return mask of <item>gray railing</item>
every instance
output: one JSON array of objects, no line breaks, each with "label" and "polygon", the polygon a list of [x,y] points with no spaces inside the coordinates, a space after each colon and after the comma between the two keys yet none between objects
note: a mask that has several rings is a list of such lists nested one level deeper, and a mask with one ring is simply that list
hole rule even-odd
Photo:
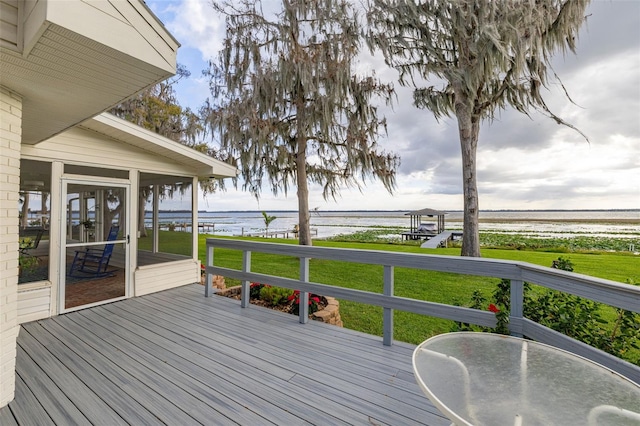
[{"label": "gray railing", "polygon": [[[401,297],[394,295],[394,268],[398,267],[509,279],[511,283],[511,310],[509,320],[509,329],[512,335],[523,336],[570,351],[604,365],[640,384],[640,367],[564,335],[528,319],[523,316],[523,285],[525,281],[552,289],[572,294],[629,311],[640,312],[640,287],[526,263],[504,260],[390,252],[381,251],[332,248],[208,238],[207,248],[205,297],[212,294],[212,275],[219,275],[240,280],[242,284],[242,307],[249,306],[249,282],[258,282],[300,290],[300,323],[308,321],[308,294],[313,293],[383,307],[383,343],[390,346],[393,341],[393,309],[489,327],[496,327],[496,318],[492,312]],[[317,283],[309,282],[309,261],[313,258],[384,266],[382,294]],[[300,259],[299,279],[294,279],[251,272],[251,256],[253,252],[296,257]],[[214,248],[222,248],[242,251],[242,270],[214,266]]]}]

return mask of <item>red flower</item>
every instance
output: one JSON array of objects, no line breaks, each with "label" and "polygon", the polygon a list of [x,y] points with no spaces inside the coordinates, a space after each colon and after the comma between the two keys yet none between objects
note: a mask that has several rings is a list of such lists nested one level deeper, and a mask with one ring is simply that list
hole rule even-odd
[{"label": "red flower", "polygon": [[295,305],[299,303],[299,295],[300,291],[298,290],[294,290],[294,292],[287,298],[289,302],[290,301],[294,301]]},{"label": "red flower", "polygon": [[500,310],[495,304],[491,303],[488,308],[488,310],[494,313],[496,313],[500,312]]},{"label": "red flower", "polygon": [[[289,301],[293,301],[297,306],[299,303],[300,292],[299,290],[295,290],[288,298]],[[310,294],[308,302],[308,305],[317,304],[319,304],[321,301],[319,297],[313,294]]]}]

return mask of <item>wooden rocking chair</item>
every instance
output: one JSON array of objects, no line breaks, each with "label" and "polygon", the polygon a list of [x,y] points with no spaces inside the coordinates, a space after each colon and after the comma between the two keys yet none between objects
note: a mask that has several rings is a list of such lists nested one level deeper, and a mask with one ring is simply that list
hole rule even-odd
[{"label": "wooden rocking chair", "polygon": [[[74,273],[79,272],[83,274],[82,276],[103,277],[111,275],[107,270],[110,258],[114,248],[115,244],[105,244],[104,248],[100,249],[94,248],[87,248],[84,250],[77,250],[69,271],[68,276],[74,276]],[[106,241],[114,241],[117,237],[119,231],[119,227],[115,226],[111,228]]]}]

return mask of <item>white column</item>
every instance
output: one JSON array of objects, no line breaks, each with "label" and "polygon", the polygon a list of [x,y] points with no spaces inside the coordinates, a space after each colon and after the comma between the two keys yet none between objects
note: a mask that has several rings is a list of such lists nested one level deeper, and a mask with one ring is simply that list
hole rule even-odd
[{"label": "white column", "polygon": [[4,87],[0,86],[0,407],[7,405],[14,398],[15,382],[16,341],[19,329],[17,318],[18,264],[19,242],[19,231],[18,204],[20,184],[20,162],[22,111],[22,98]]},{"label": "white column", "polygon": [[[199,254],[198,252],[199,232],[198,215],[199,185],[198,178],[194,176],[192,184],[192,258],[197,262]],[[200,274],[199,270],[197,274]]]},{"label": "white column", "polygon": [[144,205],[139,206],[140,200],[140,175],[138,169],[130,169],[129,173],[130,185],[130,191],[128,200],[127,219],[128,222],[127,226],[129,238],[127,253],[128,258],[126,260],[128,266],[129,266],[127,278],[127,297],[131,297],[136,294],[135,283],[135,276],[138,263],[138,231],[141,225],[138,221],[139,220],[138,209],[140,208],[144,209]]},{"label": "white column", "polygon": [[154,183],[153,188],[153,200],[152,224],[153,242],[152,253],[159,253],[159,192],[159,185]]},{"label": "white column", "polygon": [[50,209],[50,218],[49,253],[50,258],[49,267],[49,276],[52,281],[51,291],[50,316],[57,315],[62,307],[64,307],[64,302],[59,300],[60,291],[59,287],[66,267],[66,259],[62,254],[66,252],[66,233],[62,234],[63,223],[67,222],[67,201],[62,199],[62,192],[61,181],[64,170],[64,164],[59,161],[54,161],[51,168]]}]

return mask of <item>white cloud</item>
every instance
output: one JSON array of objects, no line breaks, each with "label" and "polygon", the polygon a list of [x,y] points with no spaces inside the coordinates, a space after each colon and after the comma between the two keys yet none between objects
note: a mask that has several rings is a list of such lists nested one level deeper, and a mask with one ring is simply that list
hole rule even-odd
[{"label": "white cloud", "polygon": [[224,21],[212,8],[209,1],[197,0],[168,1],[159,2],[162,12],[162,16],[170,18],[164,23],[170,32],[177,38],[183,47],[194,48],[200,53],[203,62],[215,57],[221,48],[225,33],[225,26]]}]

